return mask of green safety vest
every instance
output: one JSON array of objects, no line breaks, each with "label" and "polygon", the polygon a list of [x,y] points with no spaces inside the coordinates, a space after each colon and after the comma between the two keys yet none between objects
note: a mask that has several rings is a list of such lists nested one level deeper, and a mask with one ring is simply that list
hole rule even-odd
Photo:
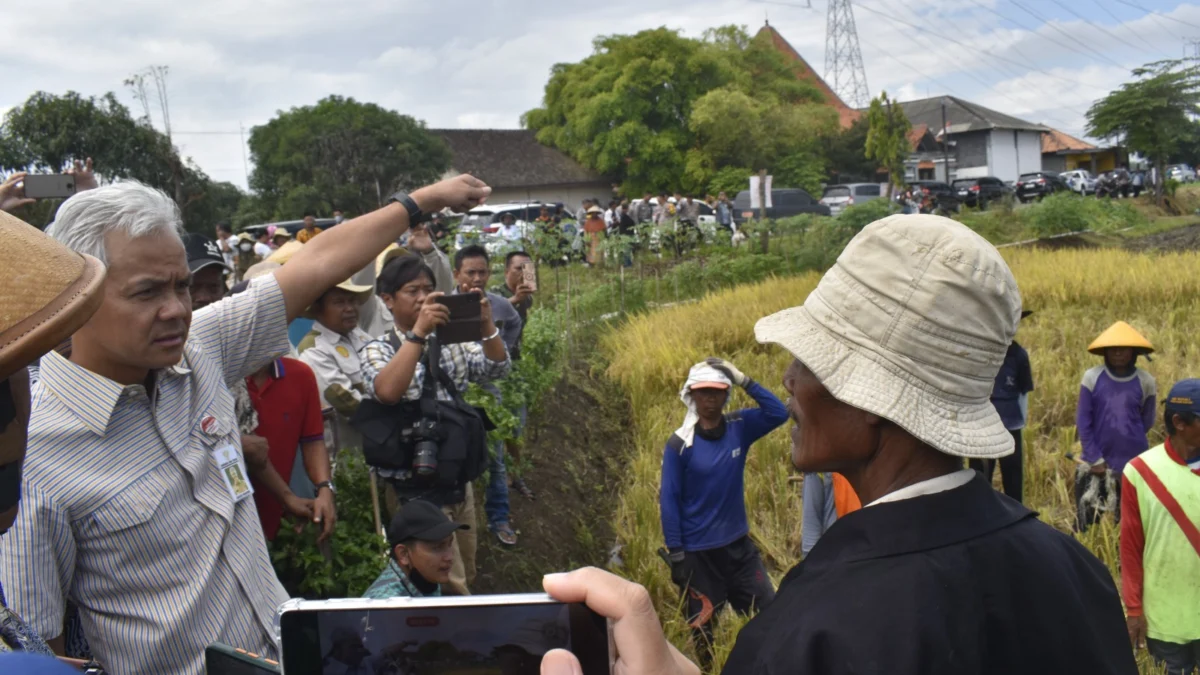
[{"label": "green safety vest", "polygon": [[1143,554],[1143,608],[1150,638],[1180,644],[1200,639],[1200,529],[1200,477],[1170,457],[1163,444],[1138,456],[1125,467],[1123,474],[1136,490],[1145,539]]}]

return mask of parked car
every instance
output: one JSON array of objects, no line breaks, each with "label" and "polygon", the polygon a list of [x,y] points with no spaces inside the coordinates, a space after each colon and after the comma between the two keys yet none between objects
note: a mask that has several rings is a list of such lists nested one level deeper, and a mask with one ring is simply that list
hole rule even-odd
[{"label": "parked car", "polygon": [[[696,202],[699,206],[700,215],[698,225],[716,225],[716,215],[714,209],[704,202],[696,199]],[[634,213],[643,201],[641,198],[630,201],[630,211]],[[658,198],[653,196],[650,200],[650,204],[653,206],[658,206]],[[669,204],[676,204],[675,197],[668,197]]]},{"label": "parked car", "polygon": [[959,210],[961,204],[956,190],[948,184],[943,182],[924,180],[910,182],[910,186],[921,191],[931,203],[932,211],[955,212]]},{"label": "parked car", "polygon": [[[799,188],[772,189],[771,194],[772,206],[765,209],[765,214],[768,219],[781,218],[804,214],[811,214],[827,216],[831,216],[831,209],[827,206],[818,202],[806,190]],[[750,190],[745,190],[738,193],[734,200],[734,214],[735,222],[739,224],[759,217],[759,210],[751,208]]]},{"label": "parked car", "polygon": [[1095,192],[1097,179],[1087,170],[1079,170],[1066,171],[1058,175],[1066,181],[1070,189],[1082,195],[1087,195]]},{"label": "parked car", "polygon": [[1060,177],[1056,174],[1047,172],[1032,172],[1020,176],[1016,183],[1016,193],[1019,200],[1023,203],[1042,199],[1046,196],[1059,192],[1071,191],[1070,186]]},{"label": "parked car", "polygon": [[881,197],[884,193],[880,183],[848,183],[850,184],[833,185],[827,186],[819,203],[829,207],[833,216],[839,215],[846,207],[864,203]]},{"label": "parked car", "polygon": [[1185,164],[1178,164],[1167,167],[1166,174],[1167,178],[1186,183],[1195,182],[1197,179],[1196,171],[1191,167]]},{"label": "parked car", "polygon": [[553,211],[553,205],[539,202],[517,202],[504,204],[485,204],[474,208],[467,212],[458,225],[455,246],[457,250],[471,243],[481,243],[493,256],[507,245],[499,233],[503,216],[507,214],[513,215],[516,225],[521,228],[524,238],[533,235],[533,222],[538,217],[543,206],[547,206]]},{"label": "parked car", "polygon": [[1012,194],[1012,190],[1003,181],[995,177],[981,177],[954,180],[952,185],[961,204],[974,208],[986,209],[987,205],[991,202]]}]

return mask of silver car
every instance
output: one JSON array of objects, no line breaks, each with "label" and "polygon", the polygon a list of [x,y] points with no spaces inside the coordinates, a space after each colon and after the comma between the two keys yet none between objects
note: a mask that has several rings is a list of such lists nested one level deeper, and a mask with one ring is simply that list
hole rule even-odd
[{"label": "silver car", "polygon": [[832,216],[837,216],[848,206],[860,204],[880,198],[884,193],[882,185],[878,183],[851,183],[847,184],[827,186],[819,203],[828,207]]}]

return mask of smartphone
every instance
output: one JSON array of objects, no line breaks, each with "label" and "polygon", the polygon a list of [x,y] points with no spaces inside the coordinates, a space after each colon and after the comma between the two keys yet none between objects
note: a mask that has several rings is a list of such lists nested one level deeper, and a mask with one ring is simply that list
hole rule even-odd
[{"label": "smartphone", "polygon": [[370,672],[379,675],[408,675],[412,673],[503,673],[507,675],[538,675],[543,654],[553,649],[568,649],[579,659],[584,675],[610,675],[615,654],[609,622],[580,603],[560,603],[544,594],[415,598],[397,598],[385,600],[352,599],[323,601],[292,601],[282,607],[279,619],[283,669],[287,675],[340,675],[347,672]]},{"label": "smartphone", "polygon": [[215,643],[208,646],[205,651],[205,667],[206,675],[256,675],[277,674],[281,673],[279,662],[242,649],[219,643]]},{"label": "smartphone", "polygon": [[482,326],[481,297],[479,291],[470,293],[442,296],[436,301],[450,308],[450,319],[448,323],[437,328],[436,333],[439,343],[443,345],[459,343],[478,342],[482,339]]},{"label": "smartphone", "polygon": [[49,198],[68,198],[76,193],[75,176],[67,174],[29,174],[22,180],[25,197],[38,199]]},{"label": "smartphone", "polygon": [[534,262],[528,262],[523,267],[523,283],[529,286],[533,291],[537,292],[537,281],[536,268]]}]

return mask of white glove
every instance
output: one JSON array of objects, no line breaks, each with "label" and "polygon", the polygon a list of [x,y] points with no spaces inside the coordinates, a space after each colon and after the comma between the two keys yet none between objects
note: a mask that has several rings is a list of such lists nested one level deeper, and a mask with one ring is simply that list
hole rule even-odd
[{"label": "white glove", "polygon": [[725,374],[735,384],[740,387],[744,387],[751,382],[750,378],[743,373],[731,363],[722,359],[711,357],[705,360],[707,365]]}]

